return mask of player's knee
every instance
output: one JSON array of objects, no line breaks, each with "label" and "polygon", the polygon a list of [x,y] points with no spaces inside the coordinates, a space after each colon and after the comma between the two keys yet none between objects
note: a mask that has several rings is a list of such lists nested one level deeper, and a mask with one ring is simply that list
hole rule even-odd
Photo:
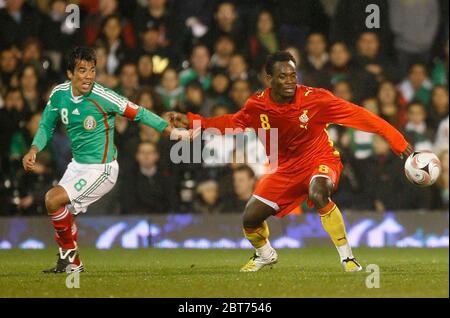
[{"label": "player's knee", "polygon": [[[258,201],[251,199],[247,205],[244,211],[243,218],[243,228],[256,228],[260,227],[265,220],[272,214],[272,209],[263,205]],[[265,211],[269,209],[271,211]]]},{"label": "player's knee", "polygon": [[52,189],[48,191],[45,196],[45,203],[47,210],[48,214],[51,214],[58,210],[60,208],[59,203],[56,196],[55,197],[54,193],[53,189]]},{"label": "player's knee", "polygon": [[258,227],[258,221],[254,216],[254,214],[250,213],[247,209],[244,211],[243,218],[243,227],[246,228],[253,228]]},{"label": "player's knee", "polygon": [[329,196],[327,191],[314,190],[310,190],[309,193],[309,200],[311,200],[315,206],[316,208],[326,206],[329,200]]}]

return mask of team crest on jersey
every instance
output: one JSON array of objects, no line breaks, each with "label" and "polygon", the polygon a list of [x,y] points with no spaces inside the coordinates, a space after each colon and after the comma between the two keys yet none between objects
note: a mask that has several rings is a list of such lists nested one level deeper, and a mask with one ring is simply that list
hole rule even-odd
[{"label": "team crest on jersey", "polygon": [[84,128],[87,130],[94,130],[96,127],[97,123],[94,117],[92,116],[87,116],[84,121],[83,124]]},{"label": "team crest on jersey", "polygon": [[308,112],[308,110],[304,110],[302,115],[300,116],[299,117],[300,122],[304,124],[306,124],[309,120],[309,118],[307,114]]}]

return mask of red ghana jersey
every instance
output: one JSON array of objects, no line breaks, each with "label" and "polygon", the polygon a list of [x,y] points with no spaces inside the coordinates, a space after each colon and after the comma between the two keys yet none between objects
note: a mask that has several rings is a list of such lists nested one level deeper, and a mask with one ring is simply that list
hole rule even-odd
[{"label": "red ghana jersey", "polygon": [[[363,108],[350,102],[346,101],[335,96],[330,92],[324,89],[297,85],[296,93],[291,103],[281,104],[276,104],[270,97],[271,88],[267,88],[262,92],[255,94],[249,98],[244,106],[236,113],[216,117],[206,118],[196,114],[188,113],[191,128],[193,120],[201,120],[202,129],[214,127],[224,133],[226,128],[253,128],[258,134],[258,129],[265,128],[267,133],[274,128],[278,128],[278,171],[301,171],[326,160],[340,160],[338,151],[334,148],[326,130],[327,125],[332,123],[350,127],[368,132],[379,134],[386,139],[394,153],[398,155],[406,149],[408,143],[400,132],[384,120]],[[266,138],[266,155],[270,156],[269,134]]]}]

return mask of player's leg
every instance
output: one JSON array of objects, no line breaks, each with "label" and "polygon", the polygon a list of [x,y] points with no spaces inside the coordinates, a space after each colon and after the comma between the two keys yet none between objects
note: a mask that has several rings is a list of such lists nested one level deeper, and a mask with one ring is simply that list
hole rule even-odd
[{"label": "player's leg", "polygon": [[275,264],[278,259],[277,253],[272,247],[269,240],[269,229],[266,220],[270,216],[275,214],[277,210],[253,196],[248,202],[243,215],[243,229],[245,237],[247,238],[255,249],[255,253],[247,263],[240,270],[244,272],[253,272],[258,270],[267,265]]},{"label": "player's leg", "polygon": [[55,230],[55,239],[59,247],[58,260],[56,266],[44,271],[46,273],[57,273],[79,271],[83,271],[83,266],[79,258],[79,255],[77,249],[76,240],[74,237],[74,219],[68,208],[70,203],[70,199],[65,189],[61,186],[57,185],[47,192],[45,198],[45,202],[48,214],[51,218],[52,224]]},{"label": "player's leg", "polygon": [[316,175],[313,178],[310,183],[309,190],[309,200],[311,200],[319,213],[323,227],[328,234],[339,252],[340,258],[345,271],[360,271],[362,268],[353,256],[351,248],[347,240],[345,225],[342,215],[338,207],[330,198],[333,191],[334,186],[332,181],[329,177]]}]

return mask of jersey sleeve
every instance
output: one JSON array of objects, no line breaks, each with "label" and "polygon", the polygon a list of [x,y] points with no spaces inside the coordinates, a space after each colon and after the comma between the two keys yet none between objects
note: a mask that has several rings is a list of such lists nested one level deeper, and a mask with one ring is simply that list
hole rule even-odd
[{"label": "jersey sleeve", "polygon": [[331,92],[323,89],[318,89],[319,97],[318,103],[320,107],[319,115],[319,119],[323,124],[333,123],[349,127],[368,132],[375,133],[383,137],[389,144],[394,153],[398,155],[402,153],[406,148],[408,143],[401,133],[391,125],[383,119],[370,112],[362,107],[334,96]]},{"label": "jersey sleeve", "polygon": [[236,113],[232,114],[228,114],[220,116],[207,118],[200,116],[202,115],[194,114],[189,112],[187,115],[189,120],[189,124],[190,128],[193,128],[195,121],[199,121],[202,129],[215,128],[219,130],[222,135],[226,133],[225,129],[229,128],[234,129],[240,129],[245,130],[245,128],[250,127],[250,118],[248,110],[250,106],[250,102],[249,101]]},{"label": "jersey sleeve", "polygon": [[169,124],[169,123],[157,115],[141,106],[137,105],[130,101],[126,98],[107,88],[103,88],[104,92],[103,96],[108,102],[106,111],[116,113],[129,119],[146,125],[154,128],[161,133]]},{"label": "jersey sleeve", "polygon": [[59,115],[57,101],[56,94],[52,94],[44,110],[39,126],[38,130],[32,141],[32,146],[36,146],[40,152],[45,146],[52,137]]}]

